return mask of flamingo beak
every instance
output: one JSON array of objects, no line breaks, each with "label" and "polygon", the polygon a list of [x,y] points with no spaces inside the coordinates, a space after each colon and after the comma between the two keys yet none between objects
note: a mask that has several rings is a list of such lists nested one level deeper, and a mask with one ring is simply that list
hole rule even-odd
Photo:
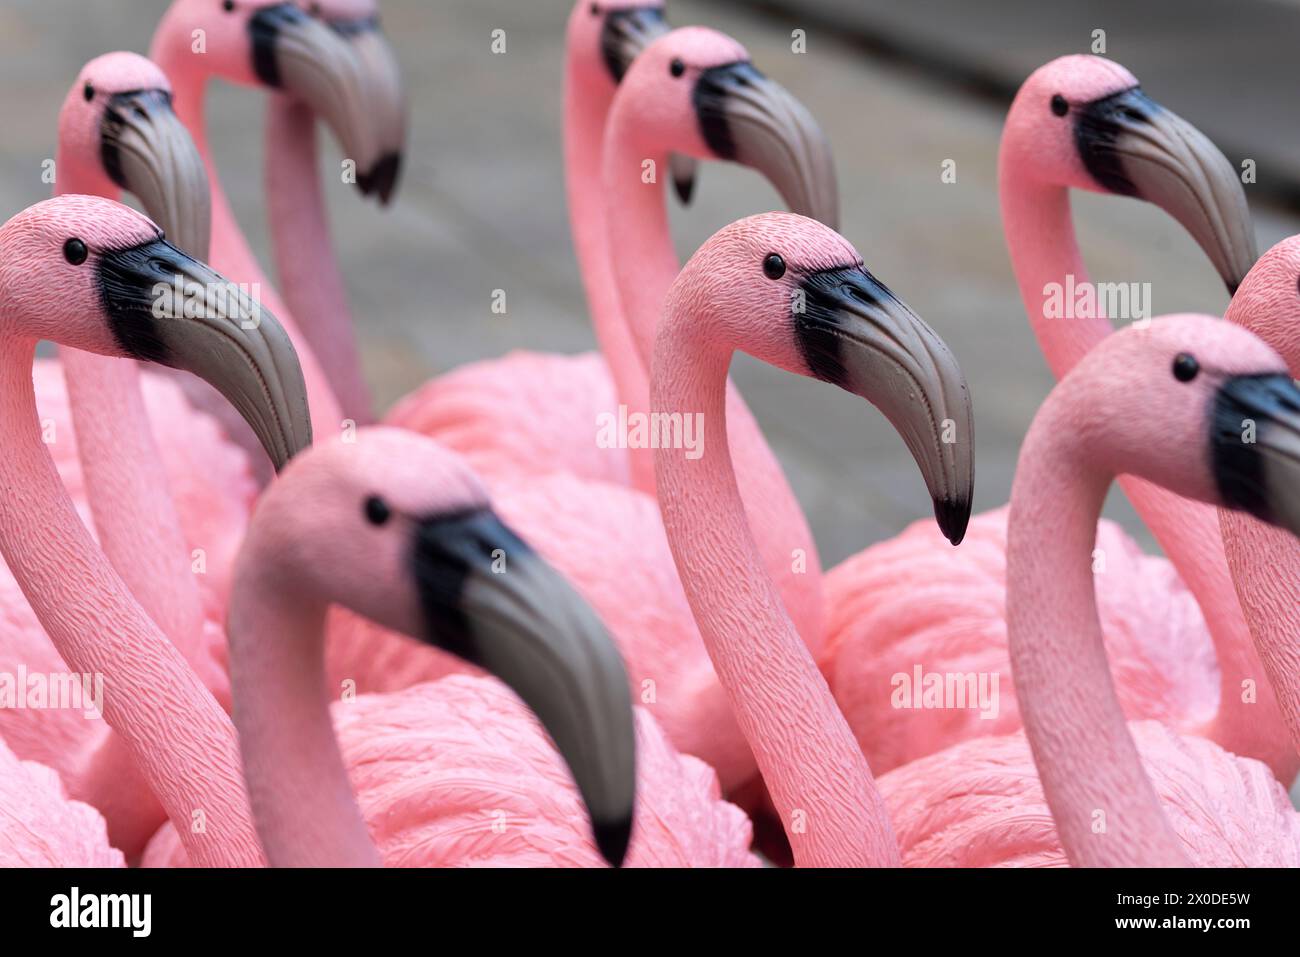
[{"label": "flamingo beak", "polygon": [[698,176],[698,163],[695,158],[684,154],[672,153],[669,160],[672,180],[675,192],[683,206],[690,206]]},{"label": "flamingo beak", "polygon": [[1300,537],[1300,387],[1286,374],[1231,376],[1218,390],[1213,404],[1211,441],[1213,470],[1223,504],[1285,529]]},{"label": "flamingo beak", "polygon": [[1225,156],[1206,136],[1189,123],[1134,88],[1084,104],[1076,110],[1075,143],[1084,165],[1103,190],[1146,200],[1166,211],[1188,230],[1212,262],[1232,295],[1258,257],[1254,232],[1242,182]]},{"label": "flamingo beak", "polygon": [[566,581],[488,509],[426,519],[417,525],[413,564],[430,642],[486,670],[507,684],[538,717],[567,763],[588,809],[597,846],[606,860],[616,866],[622,862],[631,834],[635,789],[635,738],[628,680],[621,656],[601,621]]},{"label": "flamingo beak", "polygon": [[638,55],[656,39],[670,30],[663,13],[662,5],[657,4],[641,6],[633,6],[605,11],[600,37],[601,54],[608,71],[615,84],[620,83],[627,70]]},{"label": "flamingo beak", "polygon": [[764,76],[748,62],[738,62],[702,70],[695,84],[693,97],[703,139],[716,156],[754,168],[772,182],[791,211],[818,220],[834,229],[838,226],[839,211],[838,186],[829,142],[810,112],[783,87]]},{"label": "flamingo beak", "polygon": [[[367,63],[358,50],[339,32],[313,18],[293,4],[286,2],[259,9],[249,21],[254,71],[264,84],[299,99],[323,120],[337,138],[346,158],[356,164],[357,184],[364,194],[378,193],[381,199],[392,194],[400,166],[400,137],[404,135],[405,114],[398,83],[398,105],[381,106],[384,97],[377,93],[372,63]],[[401,127],[394,153],[392,123]],[[374,48],[367,45],[366,56],[378,57]]]},{"label": "flamingo beak", "polygon": [[250,425],[277,470],[312,441],[305,382],[293,344],[278,321],[242,289],[160,237],[153,241],[103,253],[97,262],[97,280],[113,336],[126,356],[191,372],[217,389]]},{"label": "flamingo beak", "polygon": [[361,66],[367,85],[367,96],[375,131],[378,157],[369,170],[358,172],[358,185],[364,195],[376,195],[381,205],[388,205],[396,190],[406,144],[408,121],[407,100],[396,55],[381,28],[379,18],[377,14],[364,18],[349,20],[326,20],[327,25],[350,44]]},{"label": "flamingo beak", "polygon": [[795,334],[806,365],[813,376],[836,385],[874,404],[899,432],[921,470],[942,533],[955,546],[963,539],[970,515],[973,497],[973,413],[969,389],[956,359],[939,336],[904,303],[860,265],[805,273],[794,306]]},{"label": "flamingo beak", "polygon": [[176,245],[201,261],[207,257],[211,230],[211,205],[209,184],[203,160],[184,125],[173,112],[170,93],[157,89],[146,89],[114,94],[108,99],[100,125],[100,156],[105,172],[116,185],[138,198],[148,216],[159,224]]}]

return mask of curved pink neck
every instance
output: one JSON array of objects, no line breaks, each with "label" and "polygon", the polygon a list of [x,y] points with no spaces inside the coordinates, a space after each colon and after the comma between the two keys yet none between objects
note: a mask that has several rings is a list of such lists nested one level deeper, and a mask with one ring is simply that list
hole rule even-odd
[{"label": "curved pink neck", "polygon": [[[1240,602],[1248,620],[1255,646],[1280,703],[1280,710],[1289,729],[1294,750],[1300,753],[1300,658],[1296,643],[1300,630],[1300,548],[1292,534],[1235,511],[1219,510],[1219,519],[1225,552]],[[1300,379],[1300,355],[1294,330],[1267,329],[1255,316],[1267,316],[1271,311],[1266,307],[1254,312],[1243,305],[1245,296],[1234,297],[1227,312],[1227,319],[1249,328],[1280,352],[1289,363],[1291,375]]]},{"label": "curved pink neck", "polygon": [[[663,183],[644,184],[641,175],[643,161],[652,159],[659,175],[668,175],[669,157],[667,150],[647,150],[633,133],[636,123],[635,110],[616,108],[608,123],[605,139],[605,185],[608,241],[612,247],[615,236],[636,238],[632,248],[610,255],[623,316],[644,371],[650,369],[664,302],[680,268],[669,228]],[[729,425],[726,436],[738,473],[744,476],[743,495],[751,532],[758,542],[767,572],[776,582],[787,609],[808,647],[816,654],[822,646],[824,610],[819,554],[805,515],[763,433],[735,386],[727,379],[726,403]],[[629,450],[635,484],[654,495],[654,457],[652,449]],[[649,393],[619,392],[630,413],[650,411]],[[802,571],[794,572],[797,556],[803,556]]]},{"label": "curved pink neck", "polygon": [[648,396],[648,379],[625,321],[612,270],[610,240],[606,227],[604,194],[601,190],[605,123],[614,92],[612,85],[604,80],[596,84],[587,78],[578,64],[579,56],[571,48],[566,55],[564,90],[564,147],[566,192],[573,243],[595,333],[619,396]]},{"label": "curved pink neck", "polygon": [[200,866],[252,866],[260,863],[260,851],[244,797],[233,726],[172,644],[147,617],[83,527],[41,440],[31,377],[34,342],[8,340],[0,352],[0,415],[7,437],[6,454],[0,457],[0,484],[12,492],[0,497],[0,551],[45,631],[72,672],[104,675],[104,719],[125,739],[140,770],[173,821],[192,862]]},{"label": "curved pink neck", "polygon": [[[625,329],[632,344],[644,385],[636,391],[620,391],[620,399],[632,412],[649,410],[649,385],[646,370],[650,369],[657,329],[668,292],[680,269],[669,226],[663,186],[657,177],[669,175],[669,154],[664,150],[647,154],[632,132],[632,111],[626,109],[613,112],[606,127],[604,159],[605,214],[608,218],[606,242]],[[654,494],[655,457],[650,449],[629,450],[635,485],[648,493]],[[656,182],[648,184],[642,181],[643,164],[648,160],[655,164]],[[732,422],[734,438],[751,440],[744,422]],[[614,250],[616,237],[622,237],[621,248]]]},{"label": "curved pink neck", "polygon": [[1097,613],[1091,559],[1101,508],[1112,476],[1103,473],[1078,448],[1078,415],[1060,386],[1041,408],[1022,447],[1012,489],[1007,542],[1007,620],[1010,656],[1021,717],[1060,840],[1075,866],[1190,866],[1147,778],[1115,693]]},{"label": "curved pink neck", "polygon": [[[1265,761],[1281,779],[1289,782],[1300,768],[1300,758],[1279,732],[1283,726],[1279,705],[1257,656],[1231,580],[1213,507],[1189,501],[1151,484],[1125,475],[1119,479],[1122,489],[1160,544],[1200,607],[1216,650],[1220,674],[1220,698],[1218,714],[1199,732],[1233,753]],[[1089,280],[1076,240],[1067,189],[1021,176],[1005,147],[999,158],[999,188],[1004,228],[1012,263],[1030,322],[1050,369],[1059,379],[1113,329],[1108,319],[1100,315],[1089,318],[1049,318],[1045,316],[1045,287],[1050,283],[1064,284],[1073,275],[1076,287]],[[1255,696],[1242,694],[1246,680],[1256,688]]]},{"label": "curved pink neck", "polygon": [[[141,393],[139,367],[135,362],[64,348],[59,352],[87,495],[102,550],[145,611],[198,673],[203,674],[203,607],[198,585],[191,571],[189,553]],[[61,173],[55,194],[103,192],[78,174],[80,165],[60,152],[55,164]],[[106,198],[119,200],[120,194],[110,190]]]},{"label": "curved pink neck", "polygon": [[370,391],[364,379],[346,288],[333,246],[317,160],[317,133],[315,117],[311,109],[285,95],[270,95],[265,123],[264,175],[268,214],[274,258],[284,297],[293,315],[302,318],[301,331],[338,397],[343,415],[361,426],[373,419]]},{"label": "curved pink neck", "polygon": [[379,867],[380,861],[352,792],[331,722],[323,649],[324,605],[285,586],[276,560],[261,560],[256,554],[240,559],[244,566],[233,593],[228,626],[235,723],[238,727],[249,799],[270,866],[314,867],[331,866]]},{"label": "curved pink neck", "polygon": [[338,402],[320,365],[293,317],[259,266],[236,221],[220,181],[207,140],[204,102],[206,77],[194,64],[201,56],[191,53],[188,34],[177,43],[167,36],[168,20],[164,20],[151,45],[150,57],[166,73],[173,86],[173,109],[189,132],[204,161],[211,191],[212,231],[208,263],[230,281],[257,285],[257,300],[274,314],[291,338],[298,356],[308,391],[314,437],[321,439],[338,434],[343,419]]},{"label": "curved pink neck", "polygon": [[747,522],[728,447],[725,389],[730,350],[721,353],[691,334],[693,316],[669,312],[659,333],[652,386],[653,408],[701,412],[713,435],[699,460],[687,460],[682,450],[659,450],[654,454],[661,512],[678,571],[705,645],[789,837],[796,863],[801,866],[898,866],[899,855],[889,818],[866,761],[812,657],[799,636],[764,565]]}]

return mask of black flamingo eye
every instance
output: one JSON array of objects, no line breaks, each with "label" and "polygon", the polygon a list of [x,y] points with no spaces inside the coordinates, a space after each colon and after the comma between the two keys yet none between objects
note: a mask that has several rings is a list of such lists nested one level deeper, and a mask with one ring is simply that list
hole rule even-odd
[{"label": "black flamingo eye", "polygon": [[778,254],[774,253],[770,253],[765,258],[763,262],[763,271],[768,278],[774,280],[780,279],[786,273],[786,265],[782,257]]},{"label": "black flamingo eye", "polygon": [[391,511],[384,499],[376,495],[371,495],[365,500],[364,509],[367,520],[372,524],[378,526],[384,525],[391,515]]},{"label": "black flamingo eye", "polygon": [[88,101],[92,100],[95,94],[93,85],[89,82],[84,84],[83,92],[84,100]]},{"label": "black flamingo eye", "polygon": [[601,11],[598,3],[592,3],[590,7],[590,12],[593,17],[599,16]]},{"label": "black flamingo eye", "polygon": [[679,58],[674,58],[670,65],[670,72],[673,77],[681,77],[685,71],[685,63]]},{"label": "black flamingo eye", "polygon": [[88,256],[88,249],[85,243],[81,239],[73,237],[68,239],[63,246],[63,254],[67,262],[73,265],[79,265],[85,262]]},{"label": "black flamingo eye", "polygon": [[1069,104],[1061,94],[1057,94],[1052,97],[1051,104],[1052,112],[1059,117],[1065,116],[1069,108]]},{"label": "black flamingo eye", "polygon": [[222,8],[227,12],[233,12],[235,5],[233,0],[223,0]]},{"label": "black flamingo eye", "polygon": [[1188,382],[1195,378],[1199,371],[1199,364],[1195,357],[1187,353],[1180,353],[1175,358],[1173,364],[1173,373],[1176,379],[1181,382]]}]

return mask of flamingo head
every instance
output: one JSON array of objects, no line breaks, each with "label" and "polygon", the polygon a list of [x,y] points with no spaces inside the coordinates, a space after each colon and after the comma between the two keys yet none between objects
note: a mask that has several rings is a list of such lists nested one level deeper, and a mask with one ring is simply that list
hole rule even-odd
[{"label": "flamingo head", "polygon": [[278,0],[173,0],[156,33],[151,53],[161,63],[180,64],[204,77],[215,76],[233,83],[270,89],[302,102],[326,123],[340,143],[344,156],[356,164],[358,186],[364,194],[378,193],[382,201],[392,192],[400,162],[395,153],[404,134],[405,114],[396,69],[374,22],[374,29],[334,29],[295,3]]},{"label": "flamingo head", "polygon": [[15,215],[0,230],[0,334],[21,341],[45,340],[104,355],[150,361],[191,372],[217,388],[246,419],[277,468],[312,441],[304,379],[292,343],[274,316],[259,307],[253,297],[165,240],[158,226],[140,214],[108,199],[67,194],[39,203]]},{"label": "flamingo head", "polygon": [[1300,378],[1300,235],[1283,239],[1264,253],[1251,269],[1234,296],[1227,311],[1227,318],[1244,325],[1275,349],[1287,363],[1293,375]]},{"label": "flamingo head", "polygon": [[1131,473],[1186,497],[1248,513],[1300,536],[1300,391],[1280,356],[1247,329],[1209,316],[1181,315],[1158,318],[1148,325],[1127,327],[1096,346],[1060,384],[1057,390],[1078,400],[1069,405],[1087,412],[1071,418],[1069,427],[1078,430],[1081,467],[1101,467],[1111,474]]},{"label": "flamingo head", "polygon": [[838,187],[829,142],[810,112],[786,90],[754,68],[744,47],[726,35],[701,27],[679,28],[653,41],[629,67],[616,94],[607,135],[626,139],[646,157],[672,153],[697,159],[730,160],[754,168],[772,183],[792,211],[818,219],[834,228],[839,216]]},{"label": "flamingo head", "polygon": [[[559,575],[492,513],[485,490],[463,460],[431,440],[403,430],[379,427],[360,430],[355,442],[331,441],[296,460],[259,501],[236,572],[235,594],[254,596],[266,588],[320,605],[336,602],[386,627],[455,654],[501,679],[535,712],[565,758],[590,811],[598,846],[612,864],[621,862],[630,833],[634,794],[634,732],[628,681],[619,652],[595,613]],[[231,603],[231,642],[237,641],[242,606]]]},{"label": "flamingo head", "polygon": [[77,182],[79,191],[113,196],[119,188],[136,196],[149,217],[161,225],[173,243],[201,261],[207,256],[211,218],[210,191],[204,162],[187,130],[172,110],[170,84],[161,70],[149,59],[126,51],[97,56],[80,71],[60,111],[58,167],[66,182]]},{"label": "flamingo head", "polygon": [[1052,60],[1029,76],[1013,101],[1004,131],[1001,162],[1005,176],[1027,177],[1046,184],[1135,197],[1158,205],[1187,229],[1211,260],[1230,292],[1234,292],[1257,257],[1254,233],[1241,180],[1228,160],[1202,132],[1143,93],[1135,77],[1119,64],[1097,56],[1071,55]]},{"label": "flamingo head", "polygon": [[660,336],[682,336],[696,348],[728,357],[736,348],[777,367],[839,386],[875,405],[900,433],[922,472],[942,532],[955,546],[964,536],[973,497],[973,415],[969,390],[959,366],[945,343],[904,303],[865,269],[862,258],[848,241],[820,222],[793,214],[776,212],[745,218],[718,231],[690,260],[671,289]]}]

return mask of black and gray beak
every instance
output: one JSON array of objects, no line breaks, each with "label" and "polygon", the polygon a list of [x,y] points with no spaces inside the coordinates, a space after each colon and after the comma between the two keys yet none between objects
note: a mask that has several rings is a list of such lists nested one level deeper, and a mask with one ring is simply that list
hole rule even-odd
[{"label": "black and gray beak", "polygon": [[834,229],[838,226],[839,208],[837,181],[829,143],[810,112],[782,87],[759,72],[748,62],[738,62],[701,70],[692,94],[704,141],[718,157],[752,167],[771,181],[791,211],[818,220]]},{"label": "black and gray beak", "polygon": [[105,172],[117,186],[137,197],[146,212],[181,249],[200,260],[207,258],[211,231],[211,198],[205,165],[189,133],[173,111],[170,93],[157,88],[111,94],[105,107],[100,129],[100,155]]},{"label": "black and gray beak", "polygon": [[382,30],[378,13],[364,18],[326,20],[326,24],[349,43],[359,61],[367,83],[367,92],[377,144],[377,158],[369,169],[358,169],[357,183],[364,196],[376,195],[381,205],[387,205],[395,193],[400,174],[407,136],[408,116],[406,95],[395,53]]},{"label": "black and gray beak", "polygon": [[[286,2],[259,9],[249,21],[255,73],[264,84],[299,99],[325,122],[339,142],[345,157],[356,164],[358,187],[366,194],[392,195],[400,165],[401,138],[405,128],[405,113],[398,83],[398,104],[386,103],[374,72],[381,52],[369,42],[364,51],[337,30],[312,17],[293,4]],[[402,132],[395,137],[392,127],[396,121]]]},{"label": "black and gray beak", "polygon": [[962,371],[948,347],[927,324],[860,265],[804,274],[792,305],[797,342],[811,374],[859,396],[876,406],[899,432],[921,470],[942,533],[954,546],[962,540],[970,517],[973,495],[973,415],[970,393]]},{"label": "black and gray beak", "polygon": [[1188,230],[1209,257],[1231,294],[1257,260],[1256,241],[1243,186],[1236,170],[1218,148],[1196,128],[1134,88],[1075,107],[1075,141],[1084,166],[1104,190],[1149,201],[1166,211]]},{"label": "black and gray beak", "polygon": [[598,849],[611,864],[621,864],[630,839],[635,790],[635,741],[628,679],[620,654],[600,620],[567,582],[487,509],[428,519],[418,525],[413,561],[431,642],[488,671],[509,686],[538,717],[567,763],[589,811]]},{"label": "black and gray beak", "polygon": [[[602,57],[615,84],[619,83],[636,57],[657,38],[670,30],[661,6],[656,6],[630,7],[605,11],[600,40]],[[673,153],[670,160],[672,180],[676,194],[685,206],[691,202],[697,177],[697,162],[693,157]]]},{"label": "black and gray beak", "polygon": [[277,470],[311,443],[311,428],[305,382],[293,344],[276,318],[258,305],[253,296],[160,237],[144,244],[102,252],[96,263],[98,285],[114,338],[127,356],[191,372],[217,389],[251,427]]},{"label": "black and gray beak", "polygon": [[1300,535],[1300,387],[1286,374],[1236,376],[1226,380],[1216,393],[1212,414],[1212,458],[1214,475],[1223,504]]},{"label": "black and gray beak", "polygon": [[635,58],[656,39],[670,30],[660,5],[648,6],[635,6],[605,11],[600,40],[602,58],[615,84],[620,83]]}]

